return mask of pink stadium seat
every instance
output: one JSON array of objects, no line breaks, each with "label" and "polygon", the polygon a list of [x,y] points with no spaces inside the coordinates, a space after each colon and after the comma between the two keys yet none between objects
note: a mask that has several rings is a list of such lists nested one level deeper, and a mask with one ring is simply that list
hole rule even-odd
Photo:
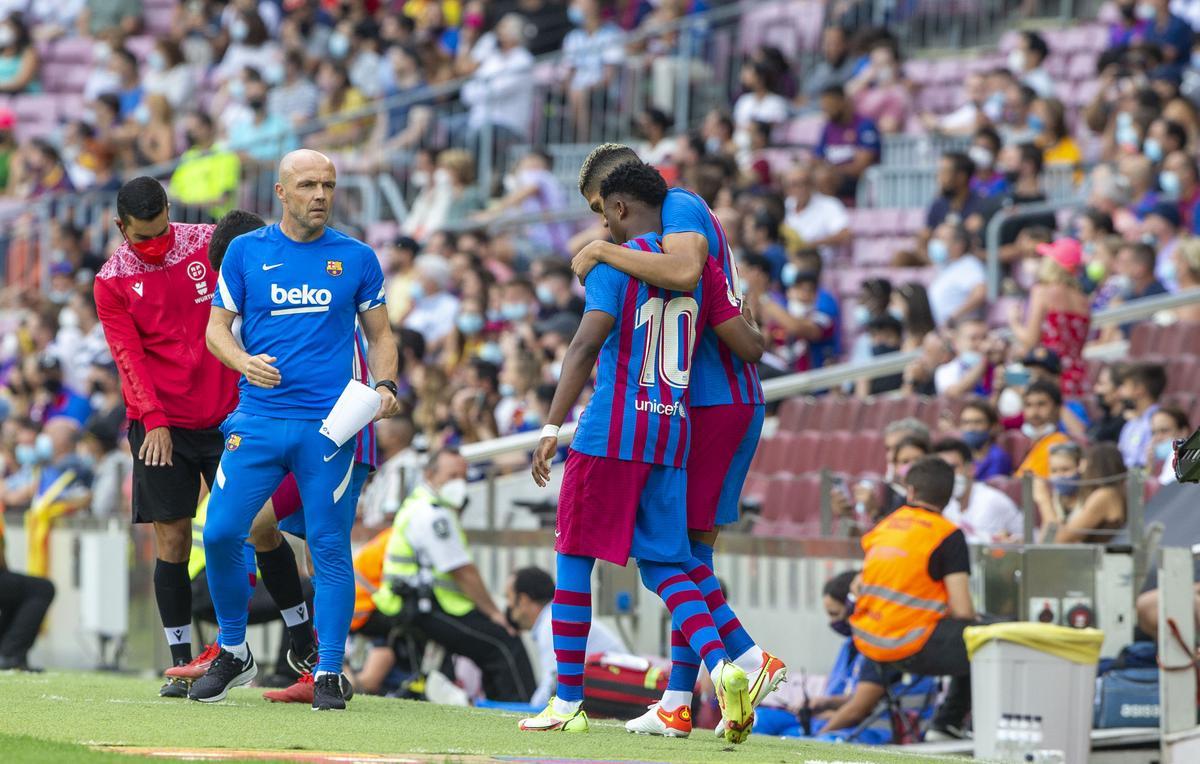
[{"label": "pink stadium seat", "polygon": [[77,37],[66,37],[58,40],[49,47],[44,58],[44,63],[50,61],[65,63],[73,63],[86,66],[91,64],[96,43],[92,39]]},{"label": "pink stadium seat", "polygon": [[821,479],[819,473],[808,473],[792,479],[786,489],[788,497],[784,518],[792,523],[819,522],[820,516],[820,483]]},{"label": "pink stadium seat", "polygon": [[857,401],[852,398],[845,398],[835,395],[827,395],[822,398],[824,405],[821,411],[821,416],[819,425],[821,430],[827,432],[835,430],[844,430],[851,429],[854,425],[858,410],[856,405]]},{"label": "pink stadium seat", "polygon": [[789,514],[791,505],[797,497],[792,496],[793,481],[791,477],[781,475],[770,478],[765,491],[762,509],[762,518],[771,521],[779,521]]},{"label": "pink stadium seat", "polygon": [[393,221],[381,221],[367,225],[366,232],[366,243],[378,252],[387,246],[392,244],[399,232],[399,225]]},{"label": "pink stadium seat", "polygon": [[824,433],[812,430],[806,430],[791,437],[783,457],[783,469],[793,475],[799,474],[820,468],[821,464]]},{"label": "pink stadium seat", "polygon": [[1008,430],[1001,434],[997,443],[1010,455],[1014,468],[1018,467],[1029,452],[1032,446],[1031,440],[1018,430]]},{"label": "pink stadium seat", "polygon": [[1162,351],[1168,355],[1174,355],[1182,353],[1200,353],[1200,324],[1193,322],[1178,322],[1166,328],[1163,343]]},{"label": "pink stadium seat", "polygon": [[1080,52],[1073,55],[1065,73],[1066,78],[1071,81],[1082,81],[1087,80],[1096,76],[1096,57],[1094,53],[1088,52]]},{"label": "pink stadium seat", "polygon": [[867,430],[879,430],[887,424],[883,417],[886,413],[886,410],[878,398],[870,398],[863,402],[859,418],[859,428]]},{"label": "pink stadium seat", "polygon": [[820,467],[832,470],[836,472],[846,472],[851,471],[853,442],[853,434],[848,431],[826,431],[821,446]]},{"label": "pink stadium seat", "polygon": [[765,497],[770,480],[767,476],[756,473],[752,473],[748,475],[743,487],[742,496],[743,500],[752,500],[761,505]]},{"label": "pink stadium seat", "polygon": [[779,411],[779,423],[780,431],[797,432],[813,426],[815,420],[814,399],[810,397],[788,399],[782,402]]},{"label": "pink stadium seat", "polygon": [[144,10],[143,16],[145,23],[146,30],[156,36],[164,36],[171,32],[175,11],[172,6],[160,6],[156,7],[148,6]]},{"label": "pink stadium seat", "polygon": [[817,115],[809,115],[796,118],[789,121],[776,131],[780,138],[788,144],[814,146],[819,143],[825,120],[823,116]]},{"label": "pink stadium seat", "polygon": [[914,58],[907,61],[904,65],[905,72],[908,78],[915,83],[920,84],[925,84],[933,81],[933,63],[930,59]]},{"label": "pink stadium seat", "polygon": [[901,218],[901,227],[897,233],[915,234],[924,228],[927,217],[927,211],[921,208],[914,208],[903,211]]},{"label": "pink stadium seat", "polygon": [[876,430],[867,430],[854,433],[850,460],[847,465],[846,471],[854,473],[873,472],[882,469],[885,458],[885,450],[882,433]]},{"label": "pink stadium seat", "polygon": [[1157,336],[1157,326],[1150,323],[1137,323],[1133,328],[1130,335],[1129,354],[1132,358],[1139,358],[1153,351],[1153,346]]},{"label": "pink stadium seat", "polygon": [[1020,507],[1022,503],[1022,485],[1020,479],[1008,476],[990,478],[985,482],[1003,492],[1010,498]]},{"label": "pink stadium seat", "polygon": [[759,449],[762,453],[761,462],[759,471],[764,474],[772,475],[789,469],[789,462],[793,457],[793,452],[796,437],[789,433],[779,433],[768,439],[764,439],[760,444]]},{"label": "pink stadium seat", "polygon": [[153,48],[155,43],[155,37],[148,35],[141,35],[133,37],[127,38],[125,42],[125,47],[138,58],[139,61],[144,61],[146,57]]}]

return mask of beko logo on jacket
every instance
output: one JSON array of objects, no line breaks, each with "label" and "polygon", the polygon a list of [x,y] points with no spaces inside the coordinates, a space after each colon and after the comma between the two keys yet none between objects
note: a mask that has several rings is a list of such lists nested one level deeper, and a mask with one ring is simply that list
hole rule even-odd
[{"label": "beko logo on jacket", "polygon": [[286,288],[275,283],[271,283],[271,303],[278,305],[288,305],[293,307],[272,310],[270,315],[286,315],[304,313],[327,312],[332,299],[331,290],[322,288],[313,289],[306,283],[298,287]]}]

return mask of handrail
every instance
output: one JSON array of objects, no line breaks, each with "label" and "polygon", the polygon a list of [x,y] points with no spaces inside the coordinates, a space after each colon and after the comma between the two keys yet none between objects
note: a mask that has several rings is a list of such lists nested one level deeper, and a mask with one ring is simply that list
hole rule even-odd
[{"label": "handrail", "polygon": [[[844,383],[864,379],[872,379],[902,373],[905,367],[920,356],[920,350],[881,355],[865,362],[846,362],[818,369],[775,378],[763,382],[764,397],[768,403],[796,396],[835,388]],[[1093,316],[1092,326],[1118,325],[1134,320],[1150,317],[1161,311],[1200,302],[1200,287],[1174,294],[1143,298],[1101,311]],[[534,451],[540,439],[540,432],[525,432],[461,446],[461,453],[469,463],[487,462],[501,456]],[[559,434],[561,445],[565,445],[574,434],[575,424],[570,422],[562,427]]]}]

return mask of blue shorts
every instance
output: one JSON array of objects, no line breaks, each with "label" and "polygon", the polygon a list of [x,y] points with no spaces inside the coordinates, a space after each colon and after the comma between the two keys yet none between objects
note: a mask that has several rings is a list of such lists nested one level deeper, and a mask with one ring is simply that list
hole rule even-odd
[{"label": "blue shorts", "polygon": [[719,406],[692,407],[689,412],[692,419],[691,443],[688,460],[687,525],[690,530],[710,532],[715,527],[736,522],[740,515],[740,495],[760,438],[765,415],[765,406],[750,404],[730,404]]},{"label": "blue shorts", "polygon": [[556,517],[556,549],[559,553],[604,560],[624,566],[630,557],[657,562],[685,562],[691,555],[686,526],[686,473],[685,469],[587,454],[572,449],[569,453],[561,484]]},{"label": "blue shorts", "polygon": [[687,474],[685,468],[654,465],[643,487],[639,498],[630,556],[635,559],[657,562],[685,562],[691,558],[691,548],[686,526],[686,508]]}]

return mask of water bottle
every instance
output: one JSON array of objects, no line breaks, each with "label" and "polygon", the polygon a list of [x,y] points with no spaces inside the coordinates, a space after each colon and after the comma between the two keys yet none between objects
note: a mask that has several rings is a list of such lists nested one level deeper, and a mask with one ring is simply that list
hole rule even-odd
[{"label": "water bottle", "polygon": [[995,750],[997,758],[1002,761],[1010,761],[1014,751],[1012,743],[1013,721],[1013,717],[1008,714],[1003,714],[997,726],[996,741],[996,748]]},{"label": "water bottle", "polygon": [[[863,501],[859,501],[854,504],[855,520],[861,529],[865,529],[870,528],[871,524],[866,505]],[[863,480],[858,484],[861,489],[871,490],[874,488],[874,484],[868,480]]]},{"label": "water bottle", "polygon": [[1030,744],[1031,728],[1031,720],[1029,716],[1025,715],[1019,715],[1015,717],[1013,738],[1014,746],[1014,754],[1013,759],[1017,761],[1023,761],[1025,755],[1031,748]]}]

